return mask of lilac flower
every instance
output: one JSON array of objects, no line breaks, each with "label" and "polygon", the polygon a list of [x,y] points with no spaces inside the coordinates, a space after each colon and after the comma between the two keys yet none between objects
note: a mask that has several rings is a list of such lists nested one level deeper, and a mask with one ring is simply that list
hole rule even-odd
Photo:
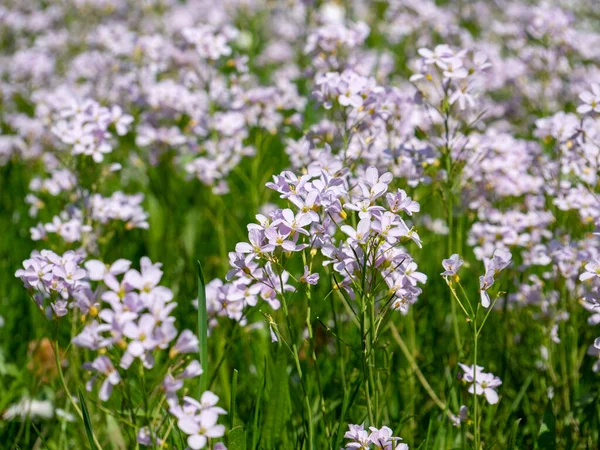
[{"label": "lilac flower", "polygon": [[187,353],[196,353],[198,350],[198,346],[199,344],[197,336],[190,330],[184,330],[180,335],[174,347],[173,346],[172,354]]},{"label": "lilac flower", "polygon": [[460,425],[468,419],[468,408],[464,405],[462,405],[459,410],[459,414],[457,415],[452,415],[452,424],[456,427],[460,427]]},{"label": "lilac flower", "polygon": [[365,244],[370,234],[371,227],[371,223],[370,219],[361,219],[358,224],[356,229],[348,225],[344,225],[340,227],[341,231],[349,236],[348,241],[354,243]]},{"label": "lilac flower", "polygon": [[278,228],[276,226],[272,226],[265,231],[265,236],[269,242],[262,248],[266,252],[272,252],[278,247],[282,247],[286,251],[291,252],[296,251],[297,247],[295,242],[289,239],[290,235],[289,228],[282,227]]},{"label": "lilac flower", "polygon": [[420,206],[418,202],[412,200],[410,196],[409,198],[404,190],[398,189],[395,194],[389,193],[386,194],[386,199],[391,211],[395,213],[402,211],[411,216],[415,212],[420,212]]},{"label": "lilac flower", "polygon": [[442,264],[445,271],[440,274],[443,276],[456,276],[461,266],[463,265],[464,261],[460,258],[458,254],[452,254],[451,257],[442,261]]},{"label": "lilac flower", "polygon": [[203,372],[199,362],[193,359],[183,371],[176,375],[172,375],[171,373],[167,374],[164,379],[162,385],[167,393],[174,393],[183,388],[184,380],[194,378],[201,375]]},{"label": "lilac flower", "polygon": [[83,367],[88,370],[95,372],[95,374],[86,384],[86,390],[91,393],[94,383],[97,377],[102,376],[104,379],[99,394],[100,400],[107,401],[112,393],[113,387],[120,383],[121,379],[119,372],[114,367],[108,357],[104,356],[98,356],[93,362],[84,364]]},{"label": "lilac flower", "polygon": [[581,114],[586,114],[593,111],[597,113],[600,112],[600,84],[594,83],[591,86],[591,91],[584,91],[578,96],[583,103],[577,108],[577,112]]},{"label": "lilac flower", "polygon": [[132,321],[125,324],[123,328],[123,334],[128,338],[132,339],[129,343],[127,349],[128,353],[135,357],[141,357],[146,351],[151,350],[156,346],[156,342],[153,338],[154,327],[156,326],[155,318],[149,314],[143,314],[137,323]]},{"label": "lilac flower", "polygon": [[318,283],[319,279],[319,275],[320,274],[316,273],[311,274],[307,265],[305,265],[304,268],[304,272],[300,279],[300,283],[305,283],[311,285],[315,285]]},{"label": "lilac flower", "polygon": [[219,397],[208,391],[202,394],[200,402],[185,396],[183,406],[177,405],[171,406],[170,411],[178,420],[177,424],[180,430],[188,435],[187,444],[191,449],[196,450],[204,448],[208,442],[208,438],[215,438],[223,436],[225,432],[225,426],[216,424],[220,415],[226,413],[223,409],[215,406]]},{"label": "lilac flower", "polygon": [[364,449],[369,447],[370,443],[369,438],[369,434],[364,428],[364,424],[358,425],[349,424],[349,430],[344,434],[344,438],[354,441],[346,444],[346,449]]},{"label": "lilac flower", "polygon": [[263,230],[253,228],[249,230],[248,235],[249,243],[243,242],[236,244],[235,251],[239,253],[249,254],[254,257],[259,257],[263,252],[263,247],[265,243],[265,236]]},{"label": "lilac flower", "polygon": [[463,379],[469,386],[469,393],[479,395],[484,394],[489,404],[496,404],[499,399],[498,395],[495,389],[501,385],[502,381],[497,377],[490,373],[483,373],[483,367],[479,366],[469,366],[459,363],[460,366],[464,372]]},{"label": "lilac flower", "polygon": [[115,276],[120,275],[128,271],[132,262],[124,259],[119,259],[109,266],[98,260],[89,260],[84,263],[84,267],[87,269],[89,278],[95,281],[102,280],[107,274],[111,274]]},{"label": "lilac flower", "polygon": [[479,288],[481,303],[484,308],[489,308],[491,302],[490,297],[487,291],[493,285],[494,281],[493,276],[487,274],[479,277],[480,286]]},{"label": "lilac flower", "polygon": [[383,426],[380,430],[374,427],[369,427],[371,432],[369,436],[369,441],[376,446],[375,448],[383,450],[408,450],[408,446],[405,444],[399,444],[396,442],[402,439],[398,437],[394,437],[391,429],[387,426]]},{"label": "lilac flower", "polygon": [[586,281],[590,279],[600,277],[600,261],[595,260],[585,265],[585,271],[579,277],[579,281]]},{"label": "lilac flower", "polygon": [[300,233],[308,235],[308,231],[303,228],[308,225],[312,222],[312,217],[308,214],[301,212],[295,215],[291,209],[285,209],[281,212],[282,218],[277,220],[273,222],[273,226],[280,225],[281,233],[287,234]]}]

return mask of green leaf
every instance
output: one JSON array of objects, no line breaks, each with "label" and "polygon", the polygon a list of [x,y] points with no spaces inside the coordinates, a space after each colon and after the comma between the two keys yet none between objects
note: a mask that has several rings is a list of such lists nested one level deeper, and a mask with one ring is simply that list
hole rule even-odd
[{"label": "green leaf", "polygon": [[289,378],[287,368],[287,361],[285,352],[280,347],[274,369],[271,374],[271,388],[268,393],[269,402],[268,400],[263,425],[262,442],[265,448],[281,448],[279,444],[284,434],[284,430],[291,416],[291,402],[289,388]]},{"label": "green leaf", "polygon": [[556,422],[552,407],[551,401],[549,401],[546,406],[544,414],[542,423],[539,430],[537,443],[540,450],[556,450]]},{"label": "green leaf", "polygon": [[231,429],[228,433],[228,450],[246,450],[246,438],[244,430],[242,426],[238,426]]},{"label": "green leaf", "polygon": [[32,420],[31,424],[39,438],[42,442],[45,448],[48,449],[49,449],[48,445],[45,440],[43,436],[36,426],[34,422]]},{"label": "green leaf", "polygon": [[200,362],[203,372],[203,373],[200,377],[199,390],[199,397],[206,390],[208,378],[208,346],[207,342],[208,332],[208,321],[206,301],[205,282],[202,267],[200,261],[197,261],[198,267],[198,326],[199,354]]},{"label": "green leaf", "polygon": [[106,418],[107,426],[106,430],[108,437],[113,449],[118,450],[127,450],[127,446],[125,440],[118,423],[115,418],[111,415],[107,413]]},{"label": "green leaf", "polygon": [[520,423],[522,419],[520,418],[513,423],[508,439],[507,446],[507,450],[517,450],[517,444],[518,428]]},{"label": "green leaf", "polygon": [[88,410],[82,391],[78,387],[78,394],[80,402],[85,427],[90,446],[92,450],[96,450],[96,447],[94,441],[93,435],[92,426]]}]

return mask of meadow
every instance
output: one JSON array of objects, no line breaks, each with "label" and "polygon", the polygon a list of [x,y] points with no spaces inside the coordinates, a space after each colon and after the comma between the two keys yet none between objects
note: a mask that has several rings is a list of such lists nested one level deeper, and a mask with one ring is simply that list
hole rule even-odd
[{"label": "meadow", "polygon": [[408,450],[600,449],[600,39],[600,18],[595,1],[271,0],[3,0],[0,4],[0,449]]}]

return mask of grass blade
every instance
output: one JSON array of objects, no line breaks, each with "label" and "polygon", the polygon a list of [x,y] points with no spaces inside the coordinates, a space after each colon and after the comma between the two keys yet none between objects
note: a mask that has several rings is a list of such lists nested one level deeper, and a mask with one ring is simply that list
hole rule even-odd
[{"label": "grass blade", "polygon": [[552,405],[550,401],[548,401],[544,414],[542,423],[539,430],[538,439],[538,448],[541,450],[556,450],[556,420],[552,409]]},{"label": "grass blade", "polygon": [[518,428],[521,421],[520,417],[512,425],[507,444],[507,450],[516,450],[517,448]]},{"label": "grass blade", "polygon": [[234,425],[235,418],[236,400],[237,389],[238,379],[238,372],[235,368],[233,372],[232,382],[232,386],[230,406],[229,416],[230,418],[230,428],[233,429]]},{"label": "grass blade", "polygon": [[91,422],[87,406],[81,389],[78,389],[78,394],[81,406],[82,415],[88,439],[90,444],[90,448],[93,450],[97,450],[94,440]]},{"label": "grass blade", "polygon": [[203,372],[204,373],[200,376],[199,389],[199,398],[206,389],[208,377],[208,346],[207,342],[208,330],[208,321],[206,301],[205,282],[202,267],[200,261],[197,261],[198,267],[198,326],[199,354],[200,362]]},{"label": "grass blade", "polygon": [[231,429],[228,434],[228,450],[246,450],[246,438],[244,430],[242,426],[238,426]]}]

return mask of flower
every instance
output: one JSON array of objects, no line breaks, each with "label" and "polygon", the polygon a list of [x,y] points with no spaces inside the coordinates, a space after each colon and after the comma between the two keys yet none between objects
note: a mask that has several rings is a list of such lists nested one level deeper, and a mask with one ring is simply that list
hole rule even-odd
[{"label": "flower", "polygon": [[600,84],[592,83],[590,91],[584,91],[578,96],[583,103],[577,108],[577,112],[581,114],[586,114],[590,112],[600,113]]},{"label": "flower", "polygon": [[468,366],[459,362],[459,365],[462,369],[464,373],[463,375],[463,379],[469,386],[468,392],[477,395],[485,395],[486,399],[490,404],[494,404],[498,403],[499,398],[495,389],[501,385],[502,381],[491,373],[483,373],[483,367],[479,366]]},{"label": "flower", "polygon": [[468,417],[468,408],[464,405],[462,405],[459,410],[459,414],[457,415],[452,415],[452,423],[455,427],[459,427],[463,422],[467,421]]},{"label": "flower", "polygon": [[113,387],[117,385],[121,380],[120,374],[114,367],[108,357],[104,356],[98,356],[93,362],[84,364],[82,368],[95,372],[95,374],[86,384],[86,389],[89,393],[92,391],[94,382],[99,375],[105,377],[99,393],[99,398],[103,401],[107,401],[112,393]]},{"label": "flower", "polygon": [[593,278],[600,278],[600,261],[597,259],[585,265],[585,271],[579,277],[579,281],[586,281]]},{"label": "flower", "polygon": [[219,398],[209,390],[202,394],[200,402],[190,397],[184,397],[183,401],[183,405],[176,404],[170,407],[170,411],[178,420],[177,424],[180,430],[188,435],[187,442],[189,447],[194,450],[198,450],[204,448],[208,442],[208,438],[222,437],[225,433],[225,426],[217,424],[219,415],[226,414],[226,411],[219,407],[215,406]]},{"label": "flower", "polygon": [[455,276],[462,265],[463,265],[464,261],[460,258],[458,254],[452,254],[450,258],[442,260],[442,266],[446,270],[440,274],[443,276]]},{"label": "flower", "polygon": [[311,285],[315,285],[318,283],[319,279],[319,274],[317,273],[311,274],[307,265],[305,265],[304,268],[304,272],[299,281],[302,283],[305,283]]}]

